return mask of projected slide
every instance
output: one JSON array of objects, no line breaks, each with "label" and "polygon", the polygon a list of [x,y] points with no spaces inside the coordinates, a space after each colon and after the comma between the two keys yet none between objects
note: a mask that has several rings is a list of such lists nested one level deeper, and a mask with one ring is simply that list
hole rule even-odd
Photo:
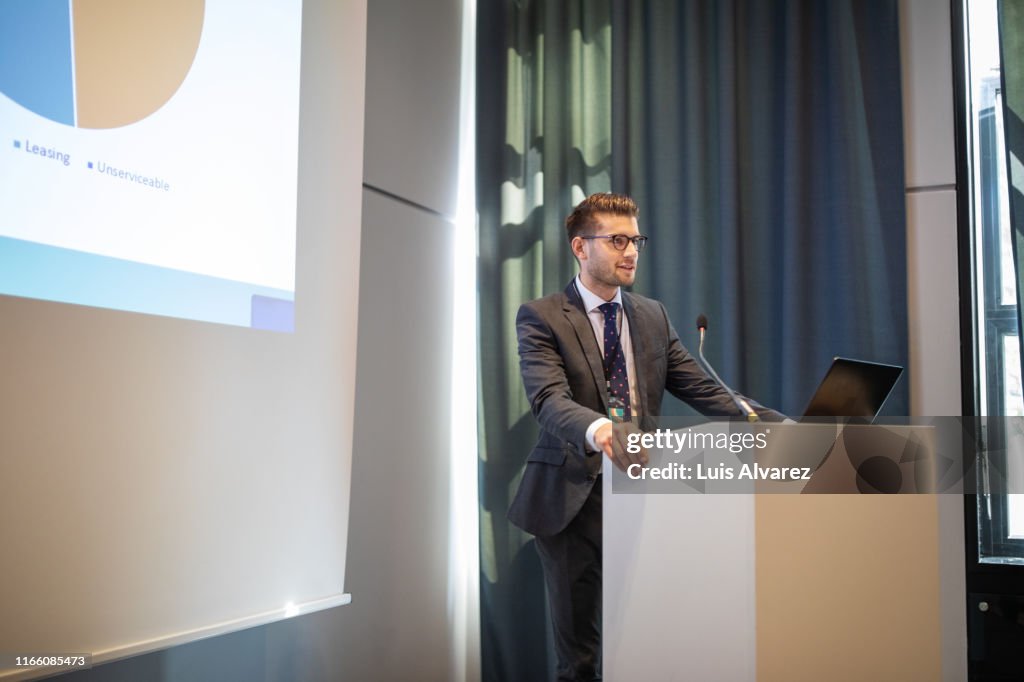
[{"label": "projected slide", "polygon": [[301,0],[5,0],[0,3],[0,180],[0,294],[43,299],[284,331],[294,326],[296,191]]}]

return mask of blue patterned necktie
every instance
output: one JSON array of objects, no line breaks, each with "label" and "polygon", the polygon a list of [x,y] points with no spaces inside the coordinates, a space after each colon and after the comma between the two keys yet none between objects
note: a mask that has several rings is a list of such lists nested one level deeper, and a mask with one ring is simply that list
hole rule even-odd
[{"label": "blue patterned necktie", "polygon": [[[608,302],[598,306],[604,317],[604,350],[603,365],[609,396],[618,399],[619,405],[624,408],[623,420],[631,420],[630,393],[625,358],[620,339],[617,321],[617,312],[619,304],[615,302]],[[610,406],[610,412],[615,408]]]}]

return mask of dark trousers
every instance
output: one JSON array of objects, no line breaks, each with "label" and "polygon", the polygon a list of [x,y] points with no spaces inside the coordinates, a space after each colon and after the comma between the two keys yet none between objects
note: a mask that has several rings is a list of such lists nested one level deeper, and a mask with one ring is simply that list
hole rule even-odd
[{"label": "dark trousers", "polygon": [[554,630],[554,637],[558,663],[558,681],[581,681],[601,680],[602,535],[602,482],[599,476],[590,494],[578,514],[562,532],[552,536],[536,537],[536,544],[546,582],[548,599]]}]

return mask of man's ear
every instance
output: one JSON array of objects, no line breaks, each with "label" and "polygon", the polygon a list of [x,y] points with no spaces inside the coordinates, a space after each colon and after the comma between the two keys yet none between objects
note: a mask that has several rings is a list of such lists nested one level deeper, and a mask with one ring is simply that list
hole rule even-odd
[{"label": "man's ear", "polygon": [[577,260],[586,260],[586,255],[584,251],[584,240],[578,235],[571,240],[571,249]]}]

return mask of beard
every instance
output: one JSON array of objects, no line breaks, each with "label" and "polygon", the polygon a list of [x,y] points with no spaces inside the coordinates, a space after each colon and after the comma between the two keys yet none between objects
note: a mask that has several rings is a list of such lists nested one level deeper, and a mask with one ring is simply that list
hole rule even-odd
[{"label": "beard", "polygon": [[624,286],[629,287],[634,283],[636,269],[634,261],[633,267],[628,269],[620,267],[625,262],[595,263],[591,261],[587,270],[589,276],[595,280],[607,286],[614,287]]}]

